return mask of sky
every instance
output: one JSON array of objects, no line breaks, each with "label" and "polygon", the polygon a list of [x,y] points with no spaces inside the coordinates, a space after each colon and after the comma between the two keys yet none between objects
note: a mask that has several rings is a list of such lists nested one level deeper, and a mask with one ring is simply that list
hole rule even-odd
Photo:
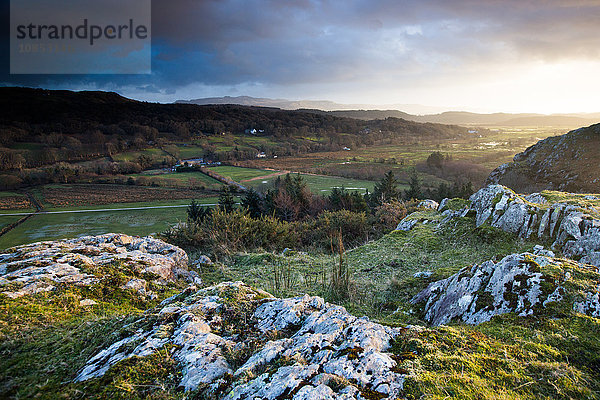
[{"label": "sky", "polygon": [[[532,112],[545,113],[600,112],[600,0],[322,0],[152,0],[152,73],[141,75],[10,75],[8,67],[8,27],[2,31],[0,85],[21,85],[56,89],[117,91],[125,96],[147,101],[171,102],[180,99],[242,95],[296,100],[305,99],[380,106],[395,104],[419,104],[447,109],[483,112]],[[2,17],[8,21],[8,1],[2,0]]]}]

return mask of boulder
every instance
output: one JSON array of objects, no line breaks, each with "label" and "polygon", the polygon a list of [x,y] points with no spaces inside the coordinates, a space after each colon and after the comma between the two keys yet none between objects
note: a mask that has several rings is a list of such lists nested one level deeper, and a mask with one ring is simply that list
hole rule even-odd
[{"label": "boulder", "polygon": [[435,201],[430,199],[426,200],[421,201],[418,205],[418,208],[423,208],[427,209],[436,210],[438,209],[440,205]]},{"label": "boulder", "polygon": [[419,219],[408,219],[404,218],[398,225],[395,230],[400,231],[409,231],[413,229],[419,221],[417,220]]},{"label": "boulder", "polygon": [[97,302],[91,299],[84,299],[79,302],[79,305],[83,307],[87,307],[95,305],[97,305]]},{"label": "boulder", "polygon": [[540,245],[536,245],[533,249],[533,254],[538,255],[550,257],[554,258],[555,257],[555,253],[553,251],[544,249],[544,247]]},{"label": "boulder", "polygon": [[175,345],[172,355],[181,369],[180,386],[185,390],[201,390],[203,398],[244,399],[320,399],[360,399],[363,391],[374,391],[378,398],[396,398],[400,395],[405,375],[395,370],[396,362],[387,351],[392,339],[401,334],[403,329],[383,326],[369,320],[352,316],[342,307],[326,303],[322,298],[307,295],[285,299],[277,299],[264,292],[253,289],[240,282],[226,282],[211,287],[195,291],[188,290],[164,301],[156,310],[146,313],[130,326],[133,334],[114,343],[96,354],[77,375],[76,382],[101,377],[114,365],[123,360],[136,356],[143,357],[158,351],[167,344]]},{"label": "boulder", "polygon": [[470,198],[471,204],[471,208],[476,214],[476,226],[478,227],[490,219],[493,214],[497,214],[504,211],[509,201],[516,197],[516,194],[509,189],[500,185],[490,185],[473,194]]},{"label": "boulder", "polygon": [[146,284],[148,279],[162,284],[182,280],[192,280],[198,275],[187,270],[188,255],[182,249],[151,237],[140,238],[119,234],[106,234],[97,236],[86,236],[74,239],[40,242],[12,248],[5,254],[0,255],[0,291],[13,298],[54,290],[57,285],[91,286],[98,283],[111,267],[117,266],[137,277],[125,284],[123,288],[130,289],[141,294],[146,294]]},{"label": "boulder", "polygon": [[[459,320],[469,324],[478,324],[489,320],[496,315],[508,313],[515,313],[521,316],[527,316],[544,310],[549,304],[562,301],[566,298],[573,299],[572,309],[595,317],[600,310],[598,303],[598,285],[600,274],[586,268],[575,262],[527,253],[510,255],[498,262],[489,261],[466,268],[446,279],[432,283],[410,301],[414,304],[424,303],[424,319],[433,325],[446,324],[454,320]],[[570,296],[565,296],[568,290]]]},{"label": "boulder", "polygon": [[193,263],[193,265],[210,265],[214,263],[212,261],[208,256],[204,255],[200,255]]}]

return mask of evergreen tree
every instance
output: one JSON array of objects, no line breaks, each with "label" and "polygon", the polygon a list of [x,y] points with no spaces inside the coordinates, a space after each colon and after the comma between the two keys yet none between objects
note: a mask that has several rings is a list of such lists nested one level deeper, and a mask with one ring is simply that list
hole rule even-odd
[{"label": "evergreen tree", "polygon": [[306,215],[309,210],[311,193],[304,178],[299,173],[292,176],[291,174],[287,174],[283,181],[283,188],[286,193],[281,195],[285,196],[286,194],[291,202],[290,206],[297,211],[296,217],[300,218]]},{"label": "evergreen tree", "polygon": [[241,199],[241,205],[248,210],[249,214],[254,218],[259,218],[263,213],[264,209],[263,200],[261,196],[254,188],[250,188]]},{"label": "evergreen tree", "polygon": [[461,189],[460,197],[465,199],[469,199],[470,196],[473,195],[474,191],[474,189],[471,181],[468,181]]},{"label": "evergreen tree", "polygon": [[355,212],[362,212],[368,210],[368,206],[366,201],[364,197],[357,191],[348,191],[343,187],[339,188],[335,187],[332,190],[328,198],[331,209],[336,210],[341,210],[343,209]]},{"label": "evergreen tree", "polygon": [[228,213],[232,212],[235,206],[235,200],[232,194],[231,189],[228,185],[222,187],[218,202],[221,209]]},{"label": "evergreen tree", "polygon": [[442,168],[445,161],[446,161],[446,157],[440,152],[439,151],[435,151],[429,155],[426,162],[430,169],[431,168],[435,168],[440,169]]},{"label": "evergreen tree", "polygon": [[211,212],[210,208],[206,206],[203,206],[194,199],[193,199],[191,203],[187,209],[187,213],[188,221],[196,223],[202,222]]},{"label": "evergreen tree", "polygon": [[415,170],[413,172],[410,179],[409,185],[409,189],[405,193],[405,197],[407,200],[416,199],[422,199],[423,195],[421,186],[421,182]]},{"label": "evergreen tree", "polygon": [[453,197],[449,187],[444,183],[443,182],[439,184],[434,197],[431,198],[439,202],[445,198],[451,198]]},{"label": "evergreen tree", "polygon": [[399,198],[401,194],[400,190],[398,188],[398,184],[397,180],[394,175],[393,171],[390,170],[389,172],[385,174],[381,181],[376,184],[375,185],[373,193],[371,196],[371,202],[373,207],[377,206],[395,199]]},{"label": "evergreen tree", "polygon": [[364,212],[368,211],[368,207],[369,208],[364,196],[362,195],[357,191],[352,191],[350,197],[351,195],[351,211],[358,212]]},{"label": "evergreen tree", "polygon": [[277,189],[268,189],[265,194],[264,197],[264,208],[265,214],[270,215],[274,215],[276,212],[275,199],[277,195],[278,191]]},{"label": "evergreen tree", "polygon": [[339,187],[334,187],[330,193],[328,197],[329,202],[330,206],[333,210],[340,210],[344,208],[344,197],[345,191],[346,191],[344,187],[338,188]]}]

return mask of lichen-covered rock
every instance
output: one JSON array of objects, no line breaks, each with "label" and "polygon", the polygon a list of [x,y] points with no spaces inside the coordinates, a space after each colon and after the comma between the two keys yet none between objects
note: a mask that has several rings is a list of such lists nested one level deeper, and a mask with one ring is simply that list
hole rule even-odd
[{"label": "lichen-covered rock", "polygon": [[594,316],[600,312],[598,301],[598,285],[600,281],[600,274],[575,262],[526,253],[510,255],[498,262],[489,261],[467,268],[448,278],[432,283],[410,301],[414,304],[424,303],[424,319],[434,325],[442,325],[454,320],[460,320],[469,324],[477,324],[490,320],[493,316],[512,312],[522,316],[531,315],[546,308],[549,303],[571,300],[573,309],[579,312]]},{"label": "lichen-covered rock", "polygon": [[403,219],[398,225],[396,228],[397,231],[409,231],[413,229],[419,221],[420,220],[414,219]]},{"label": "lichen-covered rock", "polygon": [[421,201],[418,205],[418,208],[422,208],[436,210],[438,209],[440,205],[435,201],[430,199],[429,199]]},{"label": "lichen-covered rock", "polygon": [[485,223],[508,232],[524,237],[531,238],[536,236],[541,239],[554,241],[553,248],[561,251],[568,257],[579,259],[583,257],[587,262],[600,267],[600,263],[593,254],[600,251],[600,222],[597,218],[597,210],[587,209],[581,205],[562,203],[549,204],[542,195],[537,193],[524,197],[501,185],[491,185],[480,190],[471,196],[471,209],[476,213],[476,225],[480,226]]},{"label": "lichen-covered rock", "polygon": [[67,284],[86,287],[98,283],[104,275],[103,271],[110,266],[117,265],[126,270],[139,277],[128,281],[123,287],[146,295],[146,279],[161,283],[172,282],[180,279],[193,280],[198,276],[187,269],[188,256],[182,249],[151,237],[140,238],[119,234],[106,234],[98,236],[86,236],[74,239],[41,242],[12,248],[5,254],[0,254],[0,291],[12,298],[53,290],[57,284]]},{"label": "lichen-covered rock", "polygon": [[278,299],[238,282],[228,282],[196,291],[187,291],[164,301],[157,309],[144,315],[130,328],[134,333],[101,351],[88,362],[75,380],[82,381],[102,376],[112,366],[122,360],[135,356],[146,356],[168,344],[175,345],[172,355],[182,370],[180,385],[187,390],[200,390],[203,395],[231,400],[236,399],[364,399],[363,392],[375,392],[379,398],[398,398],[405,378],[395,370],[396,362],[386,351],[390,345],[390,341],[401,333],[402,329],[386,327],[351,315],[342,307],[329,304],[320,298],[307,295],[288,299]]},{"label": "lichen-covered rock", "polygon": [[533,252],[536,256],[537,255],[545,256],[554,258],[556,256],[554,252],[550,250],[544,249],[544,247],[540,245],[536,245],[535,247],[534,245]]},{"label": "lichen-covered rock", "polygon": [[[438,223],[444,218],[448,217],[448,213],[438,213],[436,208],[425,208],[425,209],[410,214],[401,220],[397,226],[395,230],[398,231],[409,231],[413,229],[417,224],[422,223],[420,224]],[[446,212],[452,212],[454,211],[448,210]]]},{"label": "lichen-covered rock", "polygon": [[192,264],[198,266],[206,265],[210,265],[213,263],[211,259],[207,256],[205,255],[201,255],[195,260],[194,260]]}]

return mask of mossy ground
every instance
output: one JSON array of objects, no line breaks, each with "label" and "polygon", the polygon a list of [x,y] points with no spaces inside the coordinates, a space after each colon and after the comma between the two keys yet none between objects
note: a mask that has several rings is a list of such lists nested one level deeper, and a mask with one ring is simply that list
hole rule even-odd
[{"label": "mossy ground", "polygon": [[[153,299],[143,297],[132,291],[119,288],[125,277],[122,269],[115,265],[106,268],[100,283],[90,287],[80,287],[68,285],[58,285],[56,290],[15,299],[0,295],[0,398],[40,398],[44,399],[109,398],[175,398],[170,396],[159,395],[160,391],[150,391],[148,380],[153,380],[152,387],[177,388],[170,383],[172,379],[163,366],[170,365],[167,358],[162,359],[160,354],[147,359],[136,359],[121,364],[100,382],[71,384],[79,371],[92,356],[129,333],[124,327],[142,313],[157,304],[160,300],[180,291],[182,286],[173,284],[152,286],[159,298]],[[82,299],[92,299],[98,304],[90,306],[79,306]]]},{"label": "mossy ground", "polygon": [[456,325],[425,330],[419,333],[411,332],[399,337],[393,349],[396,354],[413,354],[398,366],[411,374],[404,387],[407,399],[595,399],[600,398],[600,337],[597,332],[600,327],[600,320],[579,315],[555,319],[551,318],[519,317],[507,313],[477,326]]},{"label": "mossy ground", "polygon": [[[531,251],[536,242],[519,239],[498,229],[485,225],[476,229],[473,217],[456,218],[448,224],[438,227],[437,223],[419,224],[409,232],[393,232],[374,242],[346,251],[344,261],[351,274],[350,298],[341,303],[354,314],[365,314],[380,321],[389,323],[420,322],[411,314],[396,311],[410,308],[407,304],[410,299],[431,282],[447,277],[465,267],[492,259],[499,260],[508,254]],[[328,297],[330,293],[331,270],[339,263],[339,256],[288,251],[284,254],[268,253],[248,253],[238,254],[220,264],[202,266],[200,271],[204,282],[218,282],[224,280],[242,280],[246,283],[279,296],[291,296],[306,293]],[[426,210],[419,218],[426,217],[437,222],[440,215]],[[431,272],[430,276],[414,277],[417,272]]]}]

